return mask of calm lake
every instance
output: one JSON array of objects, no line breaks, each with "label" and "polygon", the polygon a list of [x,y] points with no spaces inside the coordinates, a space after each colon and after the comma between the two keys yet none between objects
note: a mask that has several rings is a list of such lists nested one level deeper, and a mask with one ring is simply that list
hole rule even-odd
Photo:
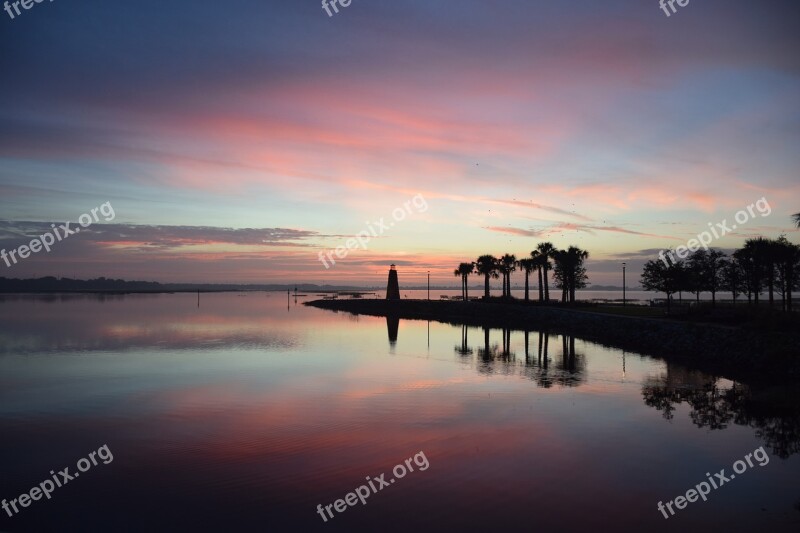
[{"label": "calm lake", "polygon": [[[191,294],[105,296],[3,296],[0,305],[0,499],[15,500],[68,467],[74,476],[79,461],[106,444],[114,460],[92,466],[45,497],[0,514],[0,531],[585,531],[798,531],[800,527],[800,405],[784,389],[736,383],[637,354],[536,330],[525,332],[347,315],[302,306],[317,295],[287,299],[286,293],[219,293]],[[724,468],[729,481],[665,519],[657,504],[680,497]],[[316,506],[330,506],[370,480],[380,489],[323,520]],[[769,462],[754,460],[734,477],[734,463],[762,447]],[[374,482],[384,473],[387,487]]]}]

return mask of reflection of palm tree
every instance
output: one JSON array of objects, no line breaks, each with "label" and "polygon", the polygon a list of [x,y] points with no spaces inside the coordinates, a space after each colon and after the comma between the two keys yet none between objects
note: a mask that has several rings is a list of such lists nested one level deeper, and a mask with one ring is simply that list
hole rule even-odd
[{"label": "reflection of palm tree", "polygon": [[455,277],[461,277],[462,281],[462,301],[468,301],[468,276],[474,272],[475,264],[473,263],[460,263],[458,267],[454,272]]},{"label": "reflection of palm tree", "polygon": [[489,300],[490,292],[489,280],[491,277],[495,279],[499,278],[498,269],[498,261],[493,255],[482,255],[476,260],[475,265],[476,272],[485,276],[485,293],[484,298]]},{"label": "reflection of palm tree", "polygon": [[548,373],[548,368],[549,356],[548,349],[550,333],[547,331],[542,332],[540,329],[539,333],[538,352],[538,361],[541,368],[541,372],[537,381],[538,385],[544,388],[552,388],[553,382]]},{"label": "reflection of palm tree", "polygon": [[490,354],[491,354],[491,350],[489,345],[490,339],[490,330],[487,326],[483,328],[484,332],[484,343],[483,356],[486,357]]},{"label": "reflection of palm tree", "polygon": [[495,350],[490,345],[490,329],[484,326],[484,347],[478,349],[478,358],[480,359],[480,363],[478,366],[478,372],[485,374],[489,374],[493,372],[492,365]]},{"label": "reflection of palm tree", "polygon": [[461,338],[461,345],[455,347],[455,351],[462,356],[468,356],[473,354],[473,349],[468,346],[468,328],[466,325],[462,325]]},{"label": "reflection of palm tree", "polygon": [[549,338],[550,335],[548,331],[543,332],[539,330],[539,337],[538,356],[539,364],[545,368],[548,366],[549,356],[548,352]]},{"label": "reflection of palm tree", "polygon": [[558,365],[559,373],[557,382],[564,386],[576,386],[583,382],[585,373],[585,357],[580,354],[576,354],[575,347],[575,337],[570,335],[562,335],[562,360],[560,365]]},{"label": "reflection of palm tree", "polygon": [[512,353],[510,345],[511,343],[510,339],[511,335],[511,330],[506,328],[502,329],[503,339],[503,346],[501,354],[502,357],[508,359],[513,358],[515,354]]},{"label": "reflection of palm tree", "polygon": [[524,332],[525,355],[525,361],[527,365],[529,362],[529,331],[526,329]]}]

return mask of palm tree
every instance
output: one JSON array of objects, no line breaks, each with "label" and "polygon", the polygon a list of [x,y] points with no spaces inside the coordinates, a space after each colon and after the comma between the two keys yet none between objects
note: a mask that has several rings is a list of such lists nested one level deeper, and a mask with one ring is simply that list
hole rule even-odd
[{"label": "palm tree", "polygon": [[541,255],[541,253],[537,250],[533,250],[530,254],[531,258],[533,261],[538,272],[538,286],[539,300],[541,303],[544,299],[544,290],[542,273],[543,269],[543,263],[547,262],[547,258]]},{"label": "palm tree", "polygon": [[524,271],[525,275],[525,294],[524,298],[525,302],[529,302],[529,275],[533,270],[538,268],[538,260],[533,258],[524,258],[517,261],[517,264],[520,269]]},{"label": "palm tree", "polygon": [[555,263],[554,276],[558,282],[557,286],[562,287],[562,302],[570,301],[574,303],[576,289],[585,287],[587,278],[586,274],[586,270],[583,264],[584,260],[588,258],[589,253],[575,246],[571,246],[566,250],[558,250],[553,253]]},{"label": "palm tree", "polygon": [[799,228],[800,228],[800,213],[798,213],[793,215],[792,216],[792,217],[796,226]]},{"label": "palm tree", "polygon": [[462,283],[462,301],[468,301],[468,276],[474,272],[475,264],[473,263],[460,263],[458,267],[454,272],[455,277],[461,277]]},{"label": "palm tree", "polygon": [[537,250],[543,258],[543,262],[542,267],[543,271],[544,297],[545,301],[549,301],[549,287],[547,273],[550,268],[550,264],[548,260],[551,258],[556,259],[552,256],[556,251],[556,249],[552,243],[548,242],[538,243]]},{"label": "palm tree", "polygon": [[486,254],[488,255],[483,255],[478,258],[475,263],[475,270],[477,273],[485,276],[485,294],[484,298],[488,300],[490,293],[490,288],[489,281],[490,277],[496,279],[499,277],[498,270],[498,261],[494,256]]},{"label": "palm tree", "polygon": [[510,275],[516,268],[516,259],[515,255],[509,254],[505,254],[498,261],[500,270],[503,275],[503,296],[511,298],[511,290]]}]

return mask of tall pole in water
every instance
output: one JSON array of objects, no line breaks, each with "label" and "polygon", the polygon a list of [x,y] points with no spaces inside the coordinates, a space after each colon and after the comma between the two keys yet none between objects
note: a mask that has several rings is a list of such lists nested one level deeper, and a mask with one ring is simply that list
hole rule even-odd
[{"label": "tall pole in water", "polygon": [[622,262],[623,270],[623,305],[625,308],[626,304],[626,262]]},{"label": "tall pole in water", "polygon": [[428,271],[427,274],[427,299],[430,300],[430,271]]}]

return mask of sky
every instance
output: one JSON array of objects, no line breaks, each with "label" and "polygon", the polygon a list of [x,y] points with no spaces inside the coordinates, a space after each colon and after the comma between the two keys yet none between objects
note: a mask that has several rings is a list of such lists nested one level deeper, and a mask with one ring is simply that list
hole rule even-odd
[{"label": "sky", "polygon": [[790,216],[800,210],[800,32],[796,31],[798,2],[785,0],[694,0],[667,16],[656,0],[569,1],[357,0],[329,16],[317,0],[140,1],[58,0],[35,4],[13,17],[0,10],[0,247],[9,252],[44,233],[95,209],[97,219],[45,250],[0,265],[0,277],[106,277],[167,282],[385,284],[388,265],[397,264],[401,283],[421,284],[430,270],[432,283],[458,285],[453,269],[484,254],[526,256],[541,241],[587,249],[589,284],[621,285],[621,262],[628,262],[628,284],[637,283],[642,263],[722,222],[729,229],[710,245],[730,251],[757,234],[800,242]]}]

